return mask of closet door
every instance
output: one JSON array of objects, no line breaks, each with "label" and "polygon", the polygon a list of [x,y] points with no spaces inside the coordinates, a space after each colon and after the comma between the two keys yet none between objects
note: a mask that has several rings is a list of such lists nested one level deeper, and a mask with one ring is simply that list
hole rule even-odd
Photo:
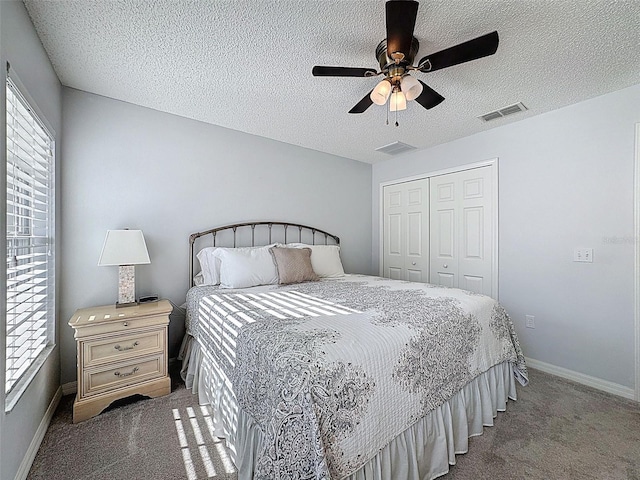
[{"label": "closet door", "polygon": [[422,282],[427,282],[429,273],[429,184],[428,179],[414,181],[383,187],[384,210],[383,231],[383,276],[394,279]]},{"label": "closet door", "polygon": [[492,167],[482,167],[430,178],[430,191],[430,266],[430,283],[460,288],[494,297],[492,272],[493,258],[493,248],[494,212],[494,200]]},{"label": "closet door", "polygon": [[430,255],[431,259],[430,278],[430,283],[451,287],[458,287],[458,246],[457,203],[456,199],[458,187],[454,174],[450,174],[431,178],[430,191]]}]

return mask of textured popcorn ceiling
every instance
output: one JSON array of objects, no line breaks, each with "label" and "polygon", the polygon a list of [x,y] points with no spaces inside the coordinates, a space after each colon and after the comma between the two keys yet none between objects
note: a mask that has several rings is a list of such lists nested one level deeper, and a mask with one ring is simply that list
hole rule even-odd
[{"label": "textured popcorn ceiling", "polygon": [[[422,149],[640,83],[640,0],[421,0],[414,34],[421,43],[417,58],[497,29],[501,43],[494,56],[428,74],[415,74],[447,99],[428,112],[413,101],[399,115],[400,128],[393,126],[394,114],[386,126],[386,108],[373,105],[360,116],[346,113],[382,78],[317,78],[310,75],[313,64],[378,68],[374,53],[385,32],[383,0],[214,1],[142,0],[24,0],[28,10],[59,77],[64,85],[155,109],[353,159],[373,163],[391,158],[373,149],[399,140]],[[485,124],[475,117],[519,101],[523,102],[530,110]]]}]

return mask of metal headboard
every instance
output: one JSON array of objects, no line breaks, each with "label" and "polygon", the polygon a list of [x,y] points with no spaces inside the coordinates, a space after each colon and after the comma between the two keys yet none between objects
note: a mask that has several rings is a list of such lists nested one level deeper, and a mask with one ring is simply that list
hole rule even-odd
[{"label": "metal headboard", "polygon": [[316,235],[324,236],[324,244],[328,244],[330,237],[338,246],[340,242],[339,237],[314,227],[298,224],[273,221],[265,221],[263,222],[252,222],[233,224],[215,228],[201,232],[194,233],[189,236],[189,281],[190,287],[194,286],[194,245],[197,239],[204,236],[212,235],[212,246],[216,246],[216,238],[218,234],[224,231],[232,231],[233,235],[233,247],[237,247],[237,237],[238,229],[242,229],[247,227],[251,229],[251,245],[241,245],[244,246],[255,246],[255,230],[257,226],[266,226],[268,229],[268,244],[272,244],[272,230],[274,226],[284,231],[284,243],[288,243],[287,233],[289,229],[297,230],[297,241],[302,243],[302,234],[310,232],[311,236],[311,244],[316,244]]}]

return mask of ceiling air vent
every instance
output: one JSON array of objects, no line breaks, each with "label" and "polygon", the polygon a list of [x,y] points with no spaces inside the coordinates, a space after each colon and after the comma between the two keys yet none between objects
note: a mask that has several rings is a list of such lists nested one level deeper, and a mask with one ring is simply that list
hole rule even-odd
[{"label": "ceiling air vent", "polygon": [[410,145],[397,141],[381,147],[374,150],[390,155],[397,155],[411,150],[415,150],[417,148]]},{"label": "ceiling air vent", "polygon": [[520,101],[518,103],[490,112],[479,117],[477,117],[486,122],[527,110],[527,109]]}]

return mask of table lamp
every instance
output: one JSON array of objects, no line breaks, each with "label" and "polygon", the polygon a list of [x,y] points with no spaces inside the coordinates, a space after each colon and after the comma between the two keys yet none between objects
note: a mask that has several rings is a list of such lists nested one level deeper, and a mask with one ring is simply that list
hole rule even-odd
[{"label": "table lamp", "polygon": [[138,305],[135,296],[135,265],[140,264],[151,264],[142,230],[124,230],[108,230],[106,236],[98,264],[100,266],[119,266],[118,300],[115,307],[124,307]]}]

